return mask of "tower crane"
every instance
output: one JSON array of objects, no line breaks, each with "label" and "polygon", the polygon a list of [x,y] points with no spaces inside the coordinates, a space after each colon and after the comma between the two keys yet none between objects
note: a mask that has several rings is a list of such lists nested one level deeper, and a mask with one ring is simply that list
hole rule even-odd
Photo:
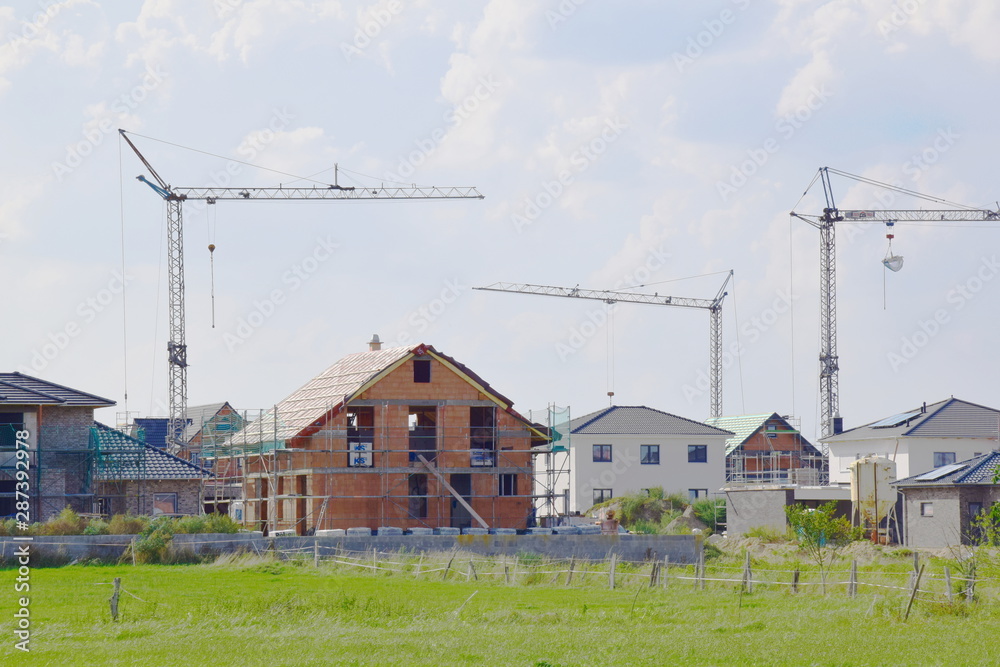
[{"label": "tower crane", "polygon": [[[820,312],[821,326],[820,367],[821,439],[836,434],[842,429],[842,419],[839,412],[839,358],[837,352],[836,255],[835,226],[840,222],[863,223],[884,223],[890,228],[897,222],[1000,221],[1000,212],[964,206],[824,166],[813,180],[821,179],[826,205],[821,214],[802,214],[792,211],[790,215],[805,221],[820,231]],[[830,173],[923,199],[950,208],[903,210],[876,209],[864,210],[837,209],[830,180]]]},{"label": "tower crane", "polygon": [[721,288],[713,299],[678,297],[618,290],[598,290],[500,282],[483,287],[473,288],[478,290],[508,292],[548,296],[600,300],[610,305],[619,302],[703,309],[710,310],[710,369],[711,417],[722,417],[722,306],[724,298],[729,294],[725,290],[733,276],[734,271],[730,270]]},{"label": "tower crane", "polygon": [[168,442],[172,448],[181,445],[187,402],[187,373],[188,363],[185,326],[183,232],[183,202],[193,200],[204,200],[208,205],[221,201],[266,200],[309,200],[313,199],[348,200],[484,199],[475,187],[343,187],[336,183],[320,186],[298,187],[175,187],[168,184],[155,170],[131,140],[125,130],[119,129],[120,135],[135,153],[152,177],[152,181],[141,175],[136,178],[147,185],[167,202],[167,233],[169,335],[168,345],[169,391]]}]

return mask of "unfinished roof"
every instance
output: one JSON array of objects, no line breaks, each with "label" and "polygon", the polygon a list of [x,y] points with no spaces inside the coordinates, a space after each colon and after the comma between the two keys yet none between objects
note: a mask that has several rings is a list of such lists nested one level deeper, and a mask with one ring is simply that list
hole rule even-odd
[{"label": "unfinished roof", "polygon": [[177,457],[98,422],[94,422],[94,433],[98,455],[97,478],[103,481],[112,481],[123,480],[127,481],[169,479],[198,479],[212,477],[210,472],[190,462]]},{"label": "unfinished roof", "polygon": [[728,416],[705,419],[706,424],[730,431],[734,434],[726,442],[726,455],[730,454],[743,444],[763,427],[768,420],[775,419],[779,420],[785,426],[776,432],[798,434],[804,448],[815,449],[811,443],[801,436],[800,432],[792,427],[785,418],[776,413],[768,413],[756,415]]},{"label": "unfinished roof", "polygon": [[898,413],[871,423],[825,438],[825,442],[833,443],[848,441],[892,438],[902,436],[919,437],[996,439],[1000,433],[1000,410],[987,407],[954,398],[950,398],[924,407],[920,406],[908,411]]},{"label": "unfinished roof", "polygon": [[0,405],[54,405],[72,407],[108,407],[116,405],[114,401],[76,390],[17,372],[0,374]]},{"label": "unfinished roof", "polygon": [[278,404],[276,410],[269,411],[259,419],[248,423],[226,443],[235,446],[275,446],[297,436],[310,427],[317,425],[329,412],[344,405],[379,379],[413,357],[427,355],[450,367],[507,411],[523,420],[525,419],[511,409],[512,402],[492,389],[488,384],[464,365],[424,344],[413,347],[397,347],[352,354],[342,358]]},{"label": "unfinished roof", "polygon": [[973,458],[896,481],[894,485],[913,487],[963,485],[992,485],[993,477],[1000,465],[1000,452],[994,450]]},{"label": "unfinished roof", "polygon": [[189,442],[210,422],[226,407],[233,411],[232,406],[227,402],[223,402],[197,406],[189,406],[184,414],[187,422],[182,437],[184,442]]},{"label": "unfinished roof", "polygon": [[653,435],[731,436],[730,431],[643,406],[612,406],[570,421],[570,430],[572,434]]}]

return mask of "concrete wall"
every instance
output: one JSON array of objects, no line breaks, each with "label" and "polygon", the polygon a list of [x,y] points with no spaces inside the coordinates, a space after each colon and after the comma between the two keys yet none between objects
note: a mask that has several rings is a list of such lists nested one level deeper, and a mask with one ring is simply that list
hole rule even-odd
[{"label": "concrete wall", "polygon": [[[486,555],[532,553],[557,558],[605,559],[614,551],[622,560],[641,561],[647,558],[669,556],[671,563],[694,563],[697,557],[699,538],[692,535],[659,536],[649,535],[474,535],[454,536],[436,535],[370,536],[265,538],[253,533],[228,535],[174,535],[171,550],[199,554],[214,554],[238,551],[263,552],[272,548],[278,550],[305,549],[307,555],[317,542],[326,555],[337,549],[362,552],[375,548],[380,551],[389,552],[405,549],[409,552],[447,552],[455,549]],[[114,562],[120,558],[134,537],[126,535],[107,536],[67,536],[35,537],[30,544],[34,562],[44,558],[68,561],[94,558]],[[7,562],[24,542],[15,542],[9,537],[0,537],[0,560]]]},{"label": "concrete wall", "polygon": [[751,528],[764,527],[784,531],[787,524],[785,506],[794,503],[794,491],[790,489],[736,489],[726,491],[727,507],[727,534],[731,537],[739,537]]}]

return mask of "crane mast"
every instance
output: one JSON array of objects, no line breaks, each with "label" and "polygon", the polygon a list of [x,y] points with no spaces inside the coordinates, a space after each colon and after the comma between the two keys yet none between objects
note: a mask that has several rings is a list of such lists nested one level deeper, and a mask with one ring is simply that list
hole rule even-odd
[{"label": "crane mast", "polygon": [[229,187],[173,187],[163,180],[131,140],[125,130],[119,129],[119,134],[128,144],[146,168],[153,180],[141,175],[136,178],[147,185],[166,201],[167,209],[168,303],[169,312],[168,351],[168,392],[169,406],[167,442],[173,450],[181,446],[187,410],[187,370],[188,366],[186,336],[183,237],[183,201],[202,200],[211,205],[219,201],[265,200],[310,200],[314,199],[347,200],[484,199],[475,187],[346,187],[336,183],[322,186],[245,188]]},{"label": "crane mast", "polygon": [[[899,190],[898,188],[823,166],[819,171],[826,205],[821,215],[800,214],[792,211],[791,216],[803,220],[819,230],[820,234],[820,394],[821,439],[840,432],[842,425],[839,403],[839,358],[837,351],[836,247],[836,223],[882,223],[890,225],[900,222],[1000,221],[1000,212],[963,206],[947,209],[860,209],[842,210],[837,208],[830,179],[831,173],[863,182]],[[909,194],[925,197],[916,193],[904,191]],[[944,200],[927,198],[937,202]]]},{"label": "crane mast", "polygon": [[610,304],[619,302],[701,309],[710,311],[710,417],[722,417],[722,307],[724,298],[728,294],[725,290],[733,276],[731,269],[714,299],[710,299],[668,296],[619,290],[601,290],[573,288],[528,284],[499,282],[483,287],[474,287],[478,290],[597,300]]}]

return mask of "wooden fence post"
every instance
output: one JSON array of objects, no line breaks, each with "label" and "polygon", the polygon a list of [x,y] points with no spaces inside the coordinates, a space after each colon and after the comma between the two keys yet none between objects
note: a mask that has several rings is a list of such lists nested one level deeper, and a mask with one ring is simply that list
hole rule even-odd
[{"label": "wooden fence post", "polygon": [[572,580],[575,564],[575,557],[571,557],[567,576],[566,585],[569,586]]},{"label": "wooden fence post", "polygon": [[474,567],[473,561],[470,559],[468,564],[468,568],[466,576],[467,580],[473,579],[478,581],[478,576],[476,571]]},{"label": "wooden fence post", "polygon": [[800,576],[800,571],[798,567],[796,567],[793,573],[792,586],[792,593],[798,593],[798,588]]},{"label": "wooden fence post", "polygon": [[854,598],[857,592],[857,561],[856,559],[852,561],[850,572],[850,577],[848,585],[848,593],[849,597]]},{"label": "wooden fence post", "polygon": [[953,592],[951,578],[951,574],[950,567],[944,566],[944,572],[945,590],[947,599],[949,604],[953,603]]},{"label": "wooden fence post", "polygon": [[320,556],[320,551],[318,541],[314,541],[314,567],[318,568],[319,564]]},{"label": "wooden fence post", "polygon": [[746,592],[752,594],[753,590],[753,580],[751,560],[749,551],[745,551],[745,559],[743,577],[743,587]]},{"label": "wooden fence post", "polygon": [[705,559],[703,546],[699,549],[698,562],[698,570],[699,574],[697,578],[697,582],[699,590],[704,590],[705,586]]},{"label": "wooden fence post", "polygon": [[615,588],[615,578],[617,562],[617,553],[612,553],[609,570],[609,586],[610,590]]},{"label": "wooden fence post", "polygon": [[910,581],[910,586],[912,587],[919,571],[919,556],[918,552],[913,552],[913,570],[911,574]]},{"label": "wooden fence post", "polygon": [[659,563],[658,561],[653,561],[651,565],[651,569],[649,583],[649,588],[653,588],[657,583]]},{"label": "wooden fence post", "polygon": [[113,581],[113,593],[109,600],[111,616],[113,621],[118,621],[118,606],[120,593],[121,581],[120,577],[115,577]]},{"label": "wooden fence post", "polygon": [[442,575],[442,580],[446,579],[455,556],[455,552],[453,551],[447,563]]},{"label": "wooden fence post", "polygon": [[976,569],[976,563],[974,560],[970,560],[966,584],[966,602],[975,602],[975,591]]},{"label": "wooden fence post", "polygon": [[662,573],[661,577],[662,581],[662,586],[665,590],[668,586],[669,568],[669,555],[664,556]]},{"label": "wooden fence post", "polygon": [[907,620],[913,603],[919,589],[919,584],[924,567],[922,564],[918,572],[917,572],[912,589],[908,602],[904,616],[904,621]]},{"label": "wooden fence post", "polygon": [[510,583],[510,574],[508,565],[505,554],[503,562],[503,567],[505,582],[508,586]]}]

